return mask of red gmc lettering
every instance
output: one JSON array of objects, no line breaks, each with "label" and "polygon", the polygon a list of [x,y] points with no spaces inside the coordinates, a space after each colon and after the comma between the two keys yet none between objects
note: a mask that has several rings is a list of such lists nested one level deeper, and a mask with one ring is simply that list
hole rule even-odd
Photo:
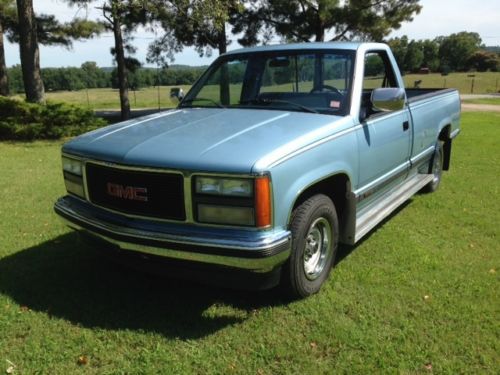
[{"label": "red gmc lettering", "polygon": [[127,186],[125,186],[118,184],[111,183],[107,183],[107,193],[112,196],[115,197],[130,200],[141,201],[146,202],[148,201],[147,192],[147,188]]}]

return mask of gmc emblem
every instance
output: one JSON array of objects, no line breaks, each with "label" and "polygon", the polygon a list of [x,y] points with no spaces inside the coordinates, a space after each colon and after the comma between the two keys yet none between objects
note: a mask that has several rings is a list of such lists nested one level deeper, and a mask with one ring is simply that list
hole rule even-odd
[{"label": "gmc emblem", "polygon": [[111,183],[107,183],[107,194],[111,196],[123,199],[138,201],[147,202],[148,200],[147,192],[147,188],[139,187],[128,186],[124,186],[119,184]]}]

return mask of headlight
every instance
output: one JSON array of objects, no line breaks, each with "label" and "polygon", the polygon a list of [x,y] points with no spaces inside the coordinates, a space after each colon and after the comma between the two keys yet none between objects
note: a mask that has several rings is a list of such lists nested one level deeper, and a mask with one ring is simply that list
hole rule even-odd
[{"label": "headlight", "polygon": [[201,194],[221,195],[225,196],[246,197],[253,197],[253,180],[249,179],[233,179],[223,178],[201,177],[196,177],[196,193]]},{"label": "headlight", "polygon": [[255,224],[254,213],[254,209],[251,207],[241,207],[219,206],[204,204],[198,204],[198,221],[205,223],[212,223],[236,225],[252,226]]},{"label": "headlight", "polygon": [[67,172],[71,173],[75,175],[82,176],[82,162],[75,159],[70,158],[63,156],[62,158],[62,162],[63,170]]},{"label": "headlight", "polygon": [[82,198],[86,198],[85,197],[83,182],[83,164],[81,161],[63,156],[62,159],[62,164],[65,184],[67,192],[78,196]]},{"label": "headlight", "polygon": [[272,211],[270,177],[266,176],[257,176],[253,178],[235,178],[200,176],[196,177],[193,188],[193,206],[195,209],[195,219],[199,222],[204,223],[243,226],[252,226],[260,228],[266,228],[272,226]]}]

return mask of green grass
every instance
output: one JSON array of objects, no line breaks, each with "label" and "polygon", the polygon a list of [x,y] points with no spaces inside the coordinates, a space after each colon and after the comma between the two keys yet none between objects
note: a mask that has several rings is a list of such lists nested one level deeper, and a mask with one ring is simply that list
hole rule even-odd
[{"label": "green grass", "polygon": [[[93,109],[120,109],[118,89],[104,89],[88,89],[88,101],[87,99],[87,90],[73,91],[51,92],[46,93],[47,100],[59,101],[87,106]],[[134,91],[129,91],[129,98],[130,104],[132,109],[149,108],[158,108],[158,87],[149,87]],[[185,93],[189,90],[190,86],[182,85],[176,86],[160,86],[160,104],[161,108],[171,108],[176,105],[171,101],[169,96],[171,87],[182,87]]]},{"label": "green grass", "polygon": [[[76,235],[63,226],[52,212],[52,203],[64,193],[59,160],[59,142],[0,143],[0,285],[0,372],[4,372],[13,362],[16,374],[125,373],[273,374],[286,373],[430,373],[424,366],[431,364],[434,373],[497,374],[500,368],[499,286],[500,248],[498,234],[500,218],[500,155],[497,144],[500,137],[500,114],[463,113],[463,130],[453,146],[452,170],[445,174],[440,189],[434,194],[417,196],[354,248],[341,248],[341,260],[320,293],[306,300],[289,303],[282,301],[275,292],[257,293],[227,290],[152,276],[125,268],[104,260],[99,251],[81,243]],[[86,356],[86,364],[77,364],[81,356]]]},{"label": "green grass", "polygon": [[500,105],[500,98],[481,98],[477,99],[464,100],[463,103],[478,104],[496,105]]},{"label": "green grass", "polygon": [[[494,93],[500,91],[500,72],[479,72],[475,73],[451,73],[445,77],[437,73],[427,74],[408,74],[403,77],[405,84],[405,86],[410,88],[414,86],[414,82],[418,80],[422,81],[420,85],[421,88],[457,88],[461,94],[481,94]],[[473,91],[471,93],[472,85],[472,77],[469,77],[470,74],[475,74]]]},{"label": "green grass", "polygon": [[[118,90],[110,89],[88,89],[88,101],[86,90],[67,92],[48,92],[46,95],[49,100],[59,101],[86,106],[93,109],[120,109]],[[469,73],[452,73],[447,76],[442,76],[437,73],[427,75],[409,74],[404,76],[404,79],[406,87],[413,87],[415,80],[422,80],[420,88],[458,88],[461,94],[470,94],[472,78],[468,77]],[[158,108],[158,89],[154,87],[139,89],[135,93],[135,97],[133,91],[129,91],[129,98],[132,109],[153,108]],[[484,73],[475,73],[474,94],[481,94],[498,92],[500,89],[500,73],[496,72],[488,72]],[[160,104],[161,108],[171,108],[176,105],[169,99],[170,87],[182,87],[186,94],[189,89],[190,85],[181,85],[177,86],[160,86]],[[208,97],[213,98],[214,94],[218,98],[218,92],[209,90]],[[284,85],[281,89],[286,90],[290,89],[289,85]],[[237,100],[232,89],[232,101]],[[339,83],[338,87],[343,87],[343,83]]]}]

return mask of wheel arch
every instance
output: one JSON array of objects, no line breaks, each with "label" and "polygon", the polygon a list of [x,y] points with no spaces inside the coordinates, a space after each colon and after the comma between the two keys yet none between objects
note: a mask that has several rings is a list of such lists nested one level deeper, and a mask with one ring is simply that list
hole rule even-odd
[{"label": "wheel arch", "polygon": [[351,180],[348,174],[344,172],[339,172],[313,182],[312,182],[299,192],[295,198],[295,199],[288,216],[288,225],[290,225],[293,210],[306,200],[315,195],[319,194],[323,194],[329,197],[334,204],[339,222],[340,238],[345,238],[344,234],[351,230],[350,226],[351,220],[351,214],[352,208],[350,200],[352,193],[351,184]]},{"label": "wheel arch", "polygon": [[451,153],[452,140],[451,135],[451,129],[452,127],[450,123],[449,123],[442,126],[438,136],[438,140],[443,142],[443,164],[442,168],[447,171],[450,167]]}]

